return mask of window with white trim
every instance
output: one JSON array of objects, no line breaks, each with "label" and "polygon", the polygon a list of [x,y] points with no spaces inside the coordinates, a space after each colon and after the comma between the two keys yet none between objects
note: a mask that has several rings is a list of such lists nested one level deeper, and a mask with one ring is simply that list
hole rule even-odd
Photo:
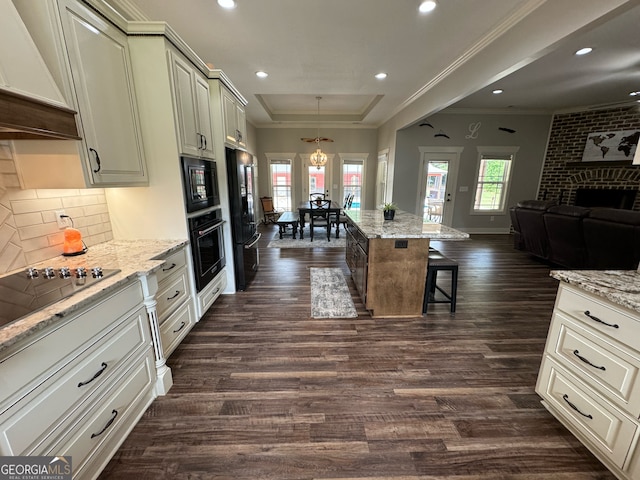
[{"label": "window with white trim", "polygon": [[478,169],[474,198],[473,213],[504,213],[513,164],[518,147],[478,147],[479,156]]},{"label": "window with white trim", "polygon": [[285,211],[292,211],[292,187],[291,183],[292,177],[292,169],[291,160],[284,160],[270,159],[270,175],[274,206],[276,210]]},{"label": "window with white trim", "polygon": [[350,209],[355,210],[363,209],[365,177],[365,162],[368,157],[368,153],[339,153],[342,161],[341,187],[343,200],[346,201],[347,197],[353,195]]}]

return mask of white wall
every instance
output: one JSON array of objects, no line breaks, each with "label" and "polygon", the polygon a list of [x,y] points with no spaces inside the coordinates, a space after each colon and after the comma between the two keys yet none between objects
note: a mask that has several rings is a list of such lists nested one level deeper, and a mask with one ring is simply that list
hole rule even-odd
[{"label": "white wall", "polygon": [[[471,214],[478,161],[478,146],[519,146],[512,173],[512,181],[507,201],[508,206],[513,205],[519,200],[535,198],[544,161],[546,147],[552,119],[551,115],[478,114],[453,114],[441,113],[429,117],[428,121],[435,128],[415,126],[397,132],[393,201],[403,210],[415,212],[421,174],[420,146],[432,146],[463,147],[458,174],[457,183],[452,191],[455,196],[455,207],[452,226],[468,232],[508,232],[511,223],[508,211],[503,215],[492,215],[495,219],[490,221],[490,216]],[[470,124],[480,123],[477,138],[466,138],[470,133]],[[499,126],[517,130],[513,134],[500,131]],[[441,130],[451,138],[434,137]],[[460,187],[467,187],[467,192],[459,192]]]},{"label": "white wall", "polygon": [[[295,205],[304,200],[301,195],[302,187],[302,160],[299,154],[309,154],[316,150],[316,144],[303,142],[300,138],[315,138],[317,134],[317,128],[257,128],[257,150],[253,153],[257,154],[259,169],[258,197],[270,194],[269,179],[269,166],[265,153],[281,153],[285,152],[296,153],[293,168],[294,195],[293,204]],[[374,208],[375,198],[375,185],[377,161],[377,129],[344,128],[340,129],[330,128],[321,128],[320,136],[332,138],[335,142],[322,142],[321,147],[323,152],[334,155],[333,160],[331,186],[338,184],[338,188],[329,190],[332,198],[337,198],[341,195],[340,186],[340,153],[364,153],[369,154],[365,163],[365,195],[363,208],[368,209]]]}]

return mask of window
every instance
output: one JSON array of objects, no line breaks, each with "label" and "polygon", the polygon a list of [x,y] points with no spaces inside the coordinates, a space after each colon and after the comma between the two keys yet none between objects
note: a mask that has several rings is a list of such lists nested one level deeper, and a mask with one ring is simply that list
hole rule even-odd
[{"label": "window", "polygon": [[278,160],[272,159],[270,162],[270,174],[274,206],[276,210],[285,211],[292,211],[292,189],[291,180],[292,176],[291,165],[291,160]]},{"label": "window", "polygon": [[353,195],[353,198],[350,209],[354,210],[359,210],[362,208],[364,199],[364,177],[365,171],[364,167],[367,154],[361,153],[341,154],[342,162],[342,175],[341,175],[343,199],[346,199],[348,195]]},{"label": "window", "polygon": [[473,211],[475,213],[503,213],[505,210],[506,199],[508,192],[511,171],[517,147],[495,147],[491,150],[486,147],[478,147],[479,155],[479,165],[475,193]]}]

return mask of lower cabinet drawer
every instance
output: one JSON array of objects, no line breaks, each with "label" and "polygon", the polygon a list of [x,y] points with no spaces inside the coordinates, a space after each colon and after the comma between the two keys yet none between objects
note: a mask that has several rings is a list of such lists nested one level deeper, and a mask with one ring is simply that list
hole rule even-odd
[{"label": "lower cabinet drawer", "polygon": [[187,302],[175,312],[160,325],[160,333],[163,349],[164,356],[167,357],[172,353],[186,335],[191,329],[195,322],[195,314],[193,310],[192,302]]},{"label": "lower cabinet drawer", "polygon": [[574,372],[581,380],[602,391],[620,408],[636,418],[640,413],[640,391],[638,387],[640,368],[640,359],[631,352],[627,352],[624,346],[618,347],[610,342],[603,341],[597,333],[583,326],[557,310],[553,317],[549,337],[558,340],[548,353],[563,366]]},{"label": "lower cabinet drawer", "polygon": [[[74,476],[82,477],[83,468],[92,455],[98,451],[102,445],[109,443],[111,432],[116,432],[125,425],[136,421],[147,405],[149,396],[153,389],[154,375],[154,358],[153,351],[150,347],[145,356],[137,360],[113,386],[112,388],[61,442],[50,449],[45,455],[72,455]],[[122,440],[126,437],[122,433]]]},{"label": "lower cabinet drawer", "polygon": [[131,355],[151,344],[146,325],[147,319],[145,308],[141,307],[106,340],[93,352],[76,360],[63,374],[62,381],[55,381],[51,387],[42,389],[38,396],[32,399],[23,407],[16,405],[17,412],[11,409],[4,416],[9,419],[0,425],[0,454],[5,455],[28,455],[45,446],[55,438],[56,433],[70,424],[75,416],[79,415],[99,389],[112,378],[114,374]]},{"label": "lower cabinet drawer", "polygon": [[549,357],[544,356],[536,390],[557,414],[561,416],[575,431],[579,436],[587,441],[586,445],[594,448],[618,467],[622,468],[628,453],[637,428],[636,423],[622,412],[610,405],[595,392],[561,367]]},{"label": "lower cabinet drawer", "polygon": [[70,317],[67,321],[63,319],[41,337],[33,335],[33,341],[17,351],[8,353],[4,358],[0,355],[0,413],[41,384],[95,343],[111,329],[115,320],[143,304],[142,288],[140,282],[136,281],[130,285],[98,302],[75,317]]},{"label": "lower cabinet drawer", "polygon": [[620,307],[604,299],[593,296],[589,296],[583,291],[561,283],[558,292],[556,307],[582,323],[597,331],[602,333],[635,350],[640,350],[640,337],[637,333],[638,329],[638,321],[627,313]]},{"label": "lower cabinet drawer", "polygon": [[226,287],[227,283],[226,275],[226,271],[224,268],[217,277],[198,294],[199,312],[199,318],[201,318],[208,309],[215,301]]},{"label": "lower cabinet drawer", "polygon": [[182,269],[182,274],[174,278],[165,285],[163,284],[159,286],[158,294],[156,294],[157,308],[157,314],[160,319],[164,318],[187,298],[190,293],[188,287],[187,273],[186,269]]}]

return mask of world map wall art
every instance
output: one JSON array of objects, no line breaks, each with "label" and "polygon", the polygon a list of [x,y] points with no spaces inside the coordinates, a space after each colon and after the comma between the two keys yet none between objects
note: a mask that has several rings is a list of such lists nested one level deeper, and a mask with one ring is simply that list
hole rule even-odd
[{"label": "world map wall art", "polygon": [[586,143],[582,158],[582,162],[621,161],[627,160],[631,161],[635,154],[640,136],[640,129],[630,130],[612,132],[597,132],[588,134]]}]

